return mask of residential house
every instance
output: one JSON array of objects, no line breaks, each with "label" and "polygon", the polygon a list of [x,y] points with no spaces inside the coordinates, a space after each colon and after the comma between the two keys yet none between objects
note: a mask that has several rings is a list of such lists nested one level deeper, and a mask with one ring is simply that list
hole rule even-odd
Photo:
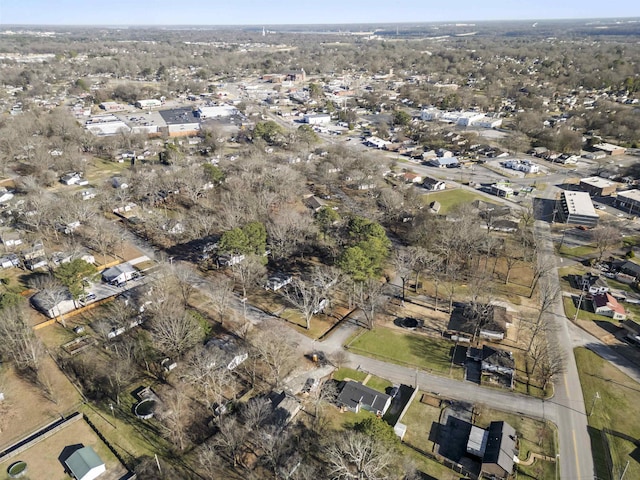
[{"label": "residential house", "polygon": [[598,314],[610,317],[616,320],[622,320],[626,319],[626,313],[624,307],[618,303],[618,301],[609,293],[593,294],[591,300],[593,308],[595,313]]},{"label": "residential house", "polygon": [[223,254],[218,256],[218,265],[225,267],[229,267],[241,263],[245,259],[245,255],[241,254]]},{"label": "residential house", "polygon": [[88,181],[83,178],[83,172],[71,172],[66,174],[65,174],[60,178],[60,182],[66,185],[87,185]]},{"label": "residential house", "polygon": [[77,480],[93,480],[99,477],[101,474],[106,472],[106,468],[105,464],[90,445],[77,450],[68,457],[64,462],[71,475]]},{"label": "residential house", "polygon": [[405,172],[403,175],[403,180],[407,183],[413,183],[415,184],[422,183],[423,180],[422,176],[412,172]]},{"label": "residential house", "polygon": [[18,267],[20,264],[20,260],[18,256],[14,253],[9,253],[0,257],[0,268],[7,268]]},{"label": "residential house", "polygon": [[589,272],[588,272],[578,278],[578,287],[583,291],[588,291],[588,293],[593,295],[605,293],[609,291],[609,287],[605,279],[599,275],[595,275]]},{"label": "residential house", "polygon": [[463,306],[455,308],[451,315],[447,330],[450,335],[454,335],[458,337],[469,338],[477,337],[488,340],[497,341],[504,339],[508,328],[512,325],[513,321],[512,316],[504,306],[471,302]]},{"label": "residential house", "polygon": [[71,234],[80,227],[81,223],[78,221],[74,221],[64,224],[60,223],[56,224],[56,230],[67,235]]},{"label": "residential house", "polygon": [[119,264],[107,269],[102,272],[102,279],[107,283],[115,285],[120,285],[139,276],[139,272],[130,264],[125,262],[126,263]]},{"label": "residential house", "polygon": [[423,181],[423,187],[428,190],[431,191],[438,191],[445,190],[447,184],[443,181],[428,177],[425,177]]},{"label": "residential house", "polygon": [[482,349],[470,347],[467,351],[467,358],[480,363],[481,371],[483,375],[489,377],[493,383],[497,383],[513,389],[515,381],[515,362],[512,353],[507,351],[497,349],[484,345]]},{"label": "residential house", "polygon": [[86,189],[88,190],[84,190],[79,194],[82,200],[89,200],[95,198],[97,194],[95,190],[93,189]]},{"label": "residential house", "polygon": [[245,349],[241,347],[236,339],[230,335],[223,335],[209,340],[206,344],[206,348],[221,354],[220,367],[224,367],[230,370],[234,370],[248,358],[248,353]]},{"label": "residential house", "polygon": [[112,186],[117,189],[125,189],[129,187],[127,180],[122,178],[123,177],[113,177],[112,180]]},{"label": "residential house", "polygon": [[440,168],[457,168],[460,164],[456,157],[439,157],[429,161],[429,165]]},{"label": "residential house", "polygon": [[41,291],[35,294],[30,298],[30,302],[33,307],[50,318],[55,318],[70,312],[76,309],[76,303],[68,289],[64,288],[60,288],[59,290],[53,291]]},{"label": "residential house", "polygon": [[271,421],[277,426],[284,427],[294,419],[297,414],[301,411],[302,406],[299,400],[294,396],[283,391],[279,394],[272,394],[270,399],[272,408]]},{"label": "residential house", "polygon": [[630,261],[626,261],[620,266],[619,270],[623,273],[632,277],[636,279],[640,278],[640,265]]},{"label": "residential house", "polygon": [[268,290],[277,291],[292,282],[293,276],[286,274],[277,274],[269,277],[265,286],[265,289]]},{"label": "residential house", "polygon": [[492,421],[487,431],[487,437],[485,450],[482,459],[481,474],[492,478],[507,479],[511,474],[514,467],[514,459],[518,456],[517,443],[517,435],[515,429],[507,423],[503,421]]},{"label": "residential house", "polygon": [[33,271],[40,269],[45,269],[49,267],[49,264],[45,256],[40,256],[35,258],[25,259],[24,264],[27,269]]},{"label": "residential house", "polygon": [[305,200],[306,205],[310,208],[315,212],[317,212],[327,205],[325,201],[313,195],[312,195]]},{"label": "residential house", "polygon": [[46,254],[43,243],[41,241],[37,241],[32,244],[32,246],[25,250],[21,252],[23,257],[25,261],[33,260],[37,258],[44,257],[46,256]]},{"label": "residential house", "polygon": [[10,248],[15,247],[23,243],[21,237],[19,233],[13,230],[3,230],[0,234],[0,240],[6,248]]},{"label": "residential house", "polygon": [[162,226],[163,230],[172,235],[180,235],[185,232],[185,228],[183,224],[179,221],[175,219],[170,219],[166,224]]},{"label": "residential house", "polygon": [[360,411],[361,408],[379,415],[384,415],[389,407],[392,400],[390,396],[372,389],[359,382],[351,381],[346,381],[339,384],[340,391],[337,398],[338,405],[356,413]]}]

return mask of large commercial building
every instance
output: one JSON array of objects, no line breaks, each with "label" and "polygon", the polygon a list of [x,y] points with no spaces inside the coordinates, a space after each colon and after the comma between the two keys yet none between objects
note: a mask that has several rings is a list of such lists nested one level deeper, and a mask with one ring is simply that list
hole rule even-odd
[{"label": "large commercial building", "polygon": [[614,156],[619,155],[624,155],[626,152],[626,148],[616,145],[608,143],[601,143],[599,144],[593,145],[593,149],[606,153],[604,154]]},{"label": "large commercial building", "polygon": [[229,105],[216,105],[212,106],[201,106],[195,111],[195,115],[199,118],[203,120],[209,118],[223,118],[232,116],[237,114],[238,112],[237,108],[233,106]]},{"label": "large commercial building", "polygon": [[609,196],[616,192],[617,188],[619,184],[603,178],[595,176],[591,177],[584,178],[580,180],[580,186],[583,190],[587,192],[592,196]]},{"label": "large commercial building", "polygon": [[591,200],[589,193],[585,192],[567,191],[563,191],[560,199],[558,211],[559,218],[566,223],[588,226],[596,226],[599,218]]},{"label": "large commercial building", "polygon": [[640,190],[635,189],[633,190],[624,191],[618,193],[616,200],[616,206],[626,211],[630,214],[640,214]]},{"label": "large commercial building", "polygon": [[199,119],[197,118],[193,109],[189,107],[190,108],[180,108],[168,110],[164,110],[159,112],[166,124],[167,124],[169,136],[196,136],[200,129]]}]

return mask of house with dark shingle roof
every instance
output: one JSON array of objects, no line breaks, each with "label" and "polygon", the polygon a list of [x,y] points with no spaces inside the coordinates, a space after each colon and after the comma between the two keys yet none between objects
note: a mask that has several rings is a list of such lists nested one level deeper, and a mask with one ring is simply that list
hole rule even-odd
[{"label": "house with dark shingle roof", "polygon": [[507,423],[503,421],[492,421],[487,431],[486,445],[482,459],[481,474],[485,475],[489,477],[505,479],[512,473],[514,466],[514,458],[517,454],[516,443],[517,439],[516,430]]},{"label": "house with dark shingle roof", "polygon": [[340,392],[337,398],[338,405],[344,407],[353,412],[358,413],[361,408],[379,415],[384,415],[391,404],[391,396],[377,391],[366,386],[361,383],[353,381],[346,381],[339,384]]}]

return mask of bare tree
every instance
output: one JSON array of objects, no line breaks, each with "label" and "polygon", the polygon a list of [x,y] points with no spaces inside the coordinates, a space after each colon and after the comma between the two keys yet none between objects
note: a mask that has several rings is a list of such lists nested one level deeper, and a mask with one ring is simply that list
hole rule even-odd
[{"label": "bare tree", "polygon": [[186,366],[181,374],[181,378],[199,391],[203,396],[209,409],[216,403],[220,404],[224,399],[223,391],[233,385],[233,377],[230,371],[226,367],[221,351],[217,349],[211,349],[203,347],[199,347],[191,351],[186,361]]},{"label": "bare tree", "polygon": [[592,229],[589,233],[590,238],[593,242],[599,254],[598,258],[598,262],[600,262],[605,252],[606,251],[618,245],[621,240],[621,234],[618,227],[610,224],[602,224]]},{"label": "bare tree", "polygon": [[557,347],[548,345],[543,360],[540,364],[540,377],[542,381],[542,388],[544,391],[554,376],[563,373],[565,370],[565,358],[561,350]]},{"label": "bare tree", "polygon": [[272,412],[271,401],[265,397],[252,399],[244,405],[241,412],[244,425],[250,432],[259,429]]},{"label": "bare tree", "polygon": [[539,333],[545,332],[548,327],[549,321],[546,315],[552,308],[560,293],[559,289],[553,282],[546,278],[540,285],[539,294],[539,302],[538,313],[534,321],[530,326],[530,333],[531,337],[527,349],[527,353],[529,353],[535,340]]},{"label": "bare tree", "polygon": [[303,315],[305,322],[306,328],[310,329],[311,320],[315,314],[319,312],[321,306],[320,303],[323,299],[321,290],[312,282],[296,278],[283,290],[285,298]]},{"label": "bare tree", "polygon": [[347,431],[333,437],[326,447],[325,452],[329,476],[333,480],[384,480],[393,478],[390,469],[393,458],[392,450],[386,445],[373,437],[353,431]]},{"label": "bare tree", "polygon": [[192,417],[193,410],[188,406],[188,398],[185,391],[181,389],[172,389],[166,396],[163,401],[163,407],[160,411],[159,417],[164,427],[165,434],[170,441],[182,451],[185,449],[189,441],[188,431]]},{"label": "bare tree", "polygon": [[192,315],[177,301],[168,299],[165,302],[155,305],[151,313],[150,329],[152,338],[156,347],[166,354],[173,355],[181,355],[198,342],[203,336],[202,328]]},{"label": "bare tree", "polygon": [[170,267],[170,273],[181,296],[185,307],[187,307],[192,296],[196,289],[198,278],[191,268],[186,264],[175,262]]},{"label": "bare tree", "polygon": [[216,424],[218,428],[218,434],[212,440],[212,445],[227,454],[233,465],[235,467],[239,464],[242,450],[248,437],[248,431],[240,423],[235,416],[227,415],[222,415],[217,418]]},{"label": "bare tree", "polygon": [[406,282],[410,275],[415,269],[415,265],[417,261],[414,251],[404,247],[401,247],[394,250],[393,261],[397,276],[402,280],[402,302],[405,302],[405,290]]},{"label": "bare tree", "polygon": [[298,361],[294,345],[287,341],[288,336],[281,325],[274,323],[264,324],[263,329],[254,329],[250,334],[248,339],[250,343],[256,351],[257,355],[267,367],[268,374],[266,380],[277,388],[285,376],[291,371]]},{"label": "bare tree", "polygon": [[221,324],[229,306],[233,293],[233,281],[227,277],[219,276],[212,280],[206,284],[206,291],[207,295],[211,301],[216,312],[220,316],[218,317]]},{"label": "bare tree", "polygon": [[254,255],[249,255],[243,260],[232,266],[232,270],[235,277],[241,286],[243,294],[243,298],[247,298],[247,288],[253,285],[260,283],[266,275],[266,268],[260,260],[260,258]]},{"label": "bare tree", "polygon": [[375,322],[375,317],[379,309],[383,304],[385,300],[384,287],[385,284],[373,279],[368,279],[367,281],[354,284],[354,287],[356,291],[356,298],[355,302],[357,307],[362,311],[365,317],[365,327],[369,329],[373,329]]},{"label": "bare tree", "polygon": [[28,321],[24,307],[20,306],[8,307],[0,311],[0,338],[2,338],[2,342],[0,342],[0,357],[12,360],[18,371],[28,371],[37,376],[40,366],[45,354],[45,350],[44,346],[35,334]]}]

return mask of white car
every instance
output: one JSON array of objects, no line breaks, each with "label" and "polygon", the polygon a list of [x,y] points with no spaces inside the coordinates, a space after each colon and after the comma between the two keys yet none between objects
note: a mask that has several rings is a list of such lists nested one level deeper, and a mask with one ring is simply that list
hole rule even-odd
[{"label": "white car", "polygon": [[606,208],[606,206],[604,205],[596,205],[595,208],[599,210],[605,210]]}]

